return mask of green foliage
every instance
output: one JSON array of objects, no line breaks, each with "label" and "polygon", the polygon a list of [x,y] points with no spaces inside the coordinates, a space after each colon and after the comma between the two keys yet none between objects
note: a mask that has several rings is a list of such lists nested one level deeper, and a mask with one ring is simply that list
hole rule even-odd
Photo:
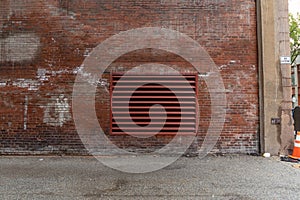
[{"label": "green foliage", "polygon": [[296,16],[289,14],[290,35],[290,40],[291,58],[291,64],[293,65],[297,57],[300,53],[300,15],[299,12]]}]

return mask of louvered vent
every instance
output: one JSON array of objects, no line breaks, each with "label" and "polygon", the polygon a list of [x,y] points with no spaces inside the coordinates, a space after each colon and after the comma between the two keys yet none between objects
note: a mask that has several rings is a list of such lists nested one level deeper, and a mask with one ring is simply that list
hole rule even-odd
[{"label": "louvered vent", "polygon": [[[111,76],[111,132],[112,135],[128,133],[132,135],[152,135],[156,133],[164,135],[164,134],[173,135],[178,133],[181,134],[194,134],[196,127],[196,120],[197,110],[196,108],[197,78],[196,74],[184,74],[181,76],[175,75],[126,75],[126,79],[122,78],[122,74],[118,73],[112,73]],[[150,117],[149,112],[150,108],[157,104],[163,106],[165,110],[160,109],[152,110]],[[162,120],[162,115],[166,115],[166,121]],[[136,126],[132,126],[132,120]],[[183,81],[182,76],[187,79]],[[176,90],[176,94],[172,92]],[[179,126],[180,128],[180,132],[178,132]]]}]

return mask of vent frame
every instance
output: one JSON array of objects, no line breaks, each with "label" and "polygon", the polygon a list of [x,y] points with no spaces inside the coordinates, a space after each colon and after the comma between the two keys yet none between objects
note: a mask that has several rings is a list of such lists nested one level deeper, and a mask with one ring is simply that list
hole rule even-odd
[{"label": "vent frame", "polygon": [[[168,122],[165,123],[163,129],[155,135],[177,135],[175,134],[184,135],[196,135],[199,123],[197,119],[199,115],[198,96],[198,73],[188,73],[184,72],[180,74],[188,80],[192,79],[191,84],[194,90],[193,94],[195,95],[192,97],[186,95],[187,99],[193,99],[193,103],[190,102],[186,103],[190,106],[186,107],[190,110],[193,110],[193,113],[187,113],[188,117],[186,116],[175,116],[171,117],[171,111],[167,111],[167,118]],[[109,87],[110,97],[110,128],[109,135],[126,135],[128,134],[122,131],[117,131],[116,125],[112,111],[113,109],[113,92],[115,88],[115,84],[119,81],[115,78],[120,78],[126,73],[118,72],[110,72],[110,83]],[[151,73],[143,74],[138,73],[129,75],[135,78],[141,77],[151,78],[155,77],[156,78],[160,77],[164,78],[169,77],[175,78],[177,76],[174,74],[159,74]],[[130,130],[130,135],[153,135],[150,129],[146,129],[146,131],[142,132],[134,132],[134,130]],[[189,125],[186,132],[176,130],[176,129],[173,125],[180,125],[177,127],[184,125]],[[170,101],[165,101],[162,104],[163,101],[159,101],[156,103],[161,105],[166,104],[171,105],[177,103]],[[147,122],[142,121],[140,122],[136,122],[136,124],[141,125],[147,124]],[[178,119],[180,117],[184,120],[179,122],[169,121]],[[144,101],[144,102],[152,105],[157,102],[151,101]],[[131,111],[130,114],[133,119],[139,119],[136,115],[135,117]],[[170,106],[166,108],[178,109],[178,106]],[[180,87],[183,93],[188,93],[184,89],[184,87]],[[148,106],[137,106],[135,107],[146,109],[144,108]],[[163,94],[165,92],[156,90],[159,94]],[[172,99],[170,96],[158,96],[160,97],[164,97]],[[150,118],[148,113],[148,118],[143,116],[140,119]],[[152,92],[153,90],[161,87],[152,87]],[[134,93],[144,93],[136,90]],[[144,94],[152,94],[151,92],[147,92]],[[183,111],[180,111],[180,115],[182,115]],[[155,117],[151,119],[155,119],[160,119]],[[149,83],[148,79],[145,83]],[[140,99],[144,99],[143,95]],[[123,91],[126,95],[126,90]],[[124,118],[125,122],[126,125],[126,118]],[[134,101],[130,101],[131,104]],[[131,98],[135,96],[134,94]],[[137,80],[135,79],[135,83]],[[180,104],[179,107],[181,109]],[[166,126],[170,126],[169,128]]]}]

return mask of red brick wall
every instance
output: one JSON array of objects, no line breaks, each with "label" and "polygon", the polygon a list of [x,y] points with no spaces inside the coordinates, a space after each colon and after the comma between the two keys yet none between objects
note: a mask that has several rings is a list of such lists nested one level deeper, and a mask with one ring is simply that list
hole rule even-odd
[{"label": "red brick wall", "polygon": [[[257,58],[256,15],[255,0],[212,0],[194,1],[190,0],[182,1],[176,0],[134,1],[88,0],[12,1],[6,0],[1,2],[0,15],[0,146],[0,153],[7,154],[36,153],[71,153],[80,154],[86,152],[76,131],[72,116],[72,90],[77,71],[90,51],[104,40],[122,31],[143,27],[161,27],[177,30],[191,37],[207,50],[219,69],[225,85],[228,106],[224,128],[214,151],[228,153],[232,152],[245,153],[254,153],[258,151],[258,114],[258,79]],[[109,66],[103,78],[108,79],[110,71],[125,71],[139,64],[151,62],[161,63],[173,67],[179,71],[192,72],[196,70],[181,57],[160,50],[146,49],[129,53],[121,57]],[[200,118],[198,139],[193,146],[201,145],[209,125],[210,113],[210,97],[204,81],[199,77],[199,97]],[[132,149],[143,149],[150,150],[164,145],[171,138],[161,136],[143,140],[125,136],[115,136],[110,139],[120,146]],[[96,96],[96,107],[98,119],[104,131],[109,133],[109,96],[99,90]],[[58,107],[63,104],[63,108]]]}]

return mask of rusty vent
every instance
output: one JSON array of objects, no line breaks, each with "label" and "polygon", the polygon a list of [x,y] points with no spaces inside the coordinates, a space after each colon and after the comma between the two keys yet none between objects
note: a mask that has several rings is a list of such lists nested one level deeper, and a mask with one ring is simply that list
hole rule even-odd
[{"label": "rusty vent", "polygon": [[[194,134],[196,128],[197,102],[197,74],[185,74],[181,76],[175,75],[126,75],[126,78],[122,77],[122,74],[118,73],[111,73],[111,80],[110,89],[111,93],[111,129],[110,133],[113,135],[123,134],[140,135],[152,135],[156,133],[161,135],[188,134]],[[158,104],[162,107],[153,107]],[[180,132],[177,131],[181,125]],[[151,116],[149,113],[151,107]],[[185,77],[184,81],[182,76]]]}]

